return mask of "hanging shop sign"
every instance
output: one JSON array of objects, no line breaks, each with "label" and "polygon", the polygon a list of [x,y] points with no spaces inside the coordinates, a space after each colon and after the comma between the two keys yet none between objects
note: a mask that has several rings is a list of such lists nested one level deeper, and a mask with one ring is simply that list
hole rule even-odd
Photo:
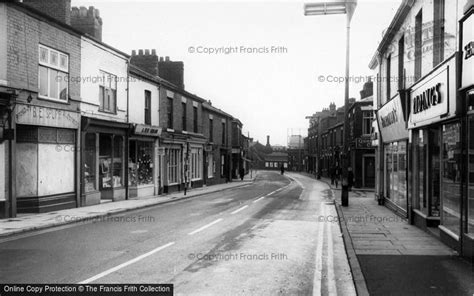
[{"label": "hanging shop sign", "polygon": [[410,101],[411,111],[408,124],[408,128],[415,128],[429,124],[440,120],[440,118],[448,113],[448,105],[449,101],[448,88],[449,85],[448,80],[448,73],[449,67],[442,67],[442,70],[434,72],[434,75],[430,75],[412,89]]},{"label": "hanging shop sign", "polygon": [[402,106],[401,99],[400,95],[398,95],[388,102],[378,110],[377,115],[378,126],[382,139],[383,143],[388,143],[396,141],[402,139],[408,138],[408,132],[406,128],[406,123],[404,118]]},{"label": "hanging shop sign", "polygon": [[62,128],[66,128],[77,129],[80,124],[80,114],[76,112],[68,111],[65,110],[47,107],[30,105],[21,104],[17,104],[15,110],[15,119],[17,124],[33,125],[40,126],[44,126]]},{"label": "hanging shop sign", "polygon": [[463,49],[462,64],[463,64],[462,69],[462,78],[461,87],[463,88],[474,85],[474,12],[463,22],[463,30],[462,34],[463,46],[462,51]]},{"label": "hanging shop sign", "polygon": [[138,124],[135,127],[134,133],[138,135],[150,136],[154,136],[157,137],[161,136],[162,129],[163,128],[154,126]]}]

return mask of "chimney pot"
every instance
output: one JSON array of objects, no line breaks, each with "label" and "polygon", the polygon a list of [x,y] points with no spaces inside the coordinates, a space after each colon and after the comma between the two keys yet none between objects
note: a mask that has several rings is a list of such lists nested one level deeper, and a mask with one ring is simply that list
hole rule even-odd
[{"label": "chimney pot", "polygon": [[139,53],[137,54],[142,55],[143,55],[143,49],[139,49]]},{"label": "chimney pot", "polygon": [[165,61],[170,61],[169,56],[166,56],[165,59]]},{"label": "chimney pot", "polygon": [[149,49],[145,49],[145,55],[150,55],[150,53]]},{"label": "chimney pot", "polygon": [[132,50],[132,56],[135,56],[136,54],[136,50]]},{"label": "chimney pot", "polygon": [[156,49],[152,49],[152,55],[156,55]]}]

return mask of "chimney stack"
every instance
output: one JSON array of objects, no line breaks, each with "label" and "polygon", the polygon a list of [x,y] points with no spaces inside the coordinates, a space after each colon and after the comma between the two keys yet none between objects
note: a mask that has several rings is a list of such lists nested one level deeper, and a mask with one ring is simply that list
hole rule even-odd
[{"label": "chimney stack", "polygon": [[150,74],[157,76],[158,74],[158,68],[159,60],[157,55],[156,54],[156,50],[154,49],[151,50],[151,55],[149,49],[145,49],[145,52],[143,49],[139,49],[137,54],[136,50],[132,50],[132,55],[130,60],[131,64],[141,69]]},{"label": "chimney stack", "polygon": [[23,0],[23,3],[57,20],[66,24],[70,25],[71,17],[71,0],[50,0],[46,1],[40,0]]},{"label": "chimney stack", "polygon": [[72,27],[78,30],[91,36],[97,40],[102,42],[102,20],[100,16],[99,10],[91,6],[87,9],[86,7],[73,7],[71,11],[70,23]]},{"label": "chimney stack", "polygon": [[266,146],[270,146],[270,137],[271,136],[267,135],[267,141]]},{"label": "chimney stack", "polygon": [[171,61],[168,55],[163,62],[163,58],[159,58],[159,66],[158,68],[160,77],[174,84],[180,88],[184,90],[184,63],[181,61]]}]

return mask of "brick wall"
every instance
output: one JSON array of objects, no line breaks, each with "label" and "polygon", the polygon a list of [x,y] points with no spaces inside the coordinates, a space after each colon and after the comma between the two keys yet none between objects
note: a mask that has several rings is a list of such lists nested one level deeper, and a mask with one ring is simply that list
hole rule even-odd
[{"label": "brick wall", "polygon": [[[14,88],[30,90],[34,100],[32,103],[39,103],[45,106],[58,107],[57,103],[44,100],[37,100],[38,88],[38,66],[39,44],[49,47],[68,54],[69,56],[69,78],[80,77],[81,70],[80,65],[80,37],[72,33],[67,32],[58,27],[25,14],[22,10],[12,6],[8,6],[7,17],[8,55],[7,53],[8,62],[7,75],[10,86]],[[69,81],[69,97],[75,100],[80,100],[80,82]],[[68,105],[60,104],[62,108],[69,108],[73,110],[78,109],[74,104]],[[20,92],[19,100],[25,100],[29,92]]]},{"label": "brick wall", "polygon": [[48,1],[42,0],[23,0],[23,3],[56,19],[67,24],[71,24],[70,23],[71,0],[46,0]]}]

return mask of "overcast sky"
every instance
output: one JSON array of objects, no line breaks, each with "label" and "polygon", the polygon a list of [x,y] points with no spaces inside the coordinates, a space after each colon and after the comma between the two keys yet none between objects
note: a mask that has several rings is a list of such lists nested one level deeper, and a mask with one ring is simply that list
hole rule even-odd
[{"label": "overcast sky", "polygon": [[[345,15],[321,16],[304,16],[303,9],[304,1],[141,1],[72,0],[72,6],[93,6],[99,9],[103,22],[103,41],[131,55],[132,49],[156,49],[158,56],[169,56],[171,60],[184,61],[184,78],[186,90],[212,101],[213,105],[240,119],[244,125],[244,131],[256,140],[265,143],[267,134],[271,136],[271,144],[287,145],[288,134],[307,134],[308,121],[304,118],[334,102],[338,107],[344,104],[344,83],[332,81],[345,74]],[[382,32],[390,23],[401,1],[397,0],[359,0],[351,25],[351,75],[365,77],[373,75],[368,65],[382,36]],[[350,96],[360,99],[359,93],[366,78],[350,84]],[[219,52],[207,53],[214,49]]]}]

